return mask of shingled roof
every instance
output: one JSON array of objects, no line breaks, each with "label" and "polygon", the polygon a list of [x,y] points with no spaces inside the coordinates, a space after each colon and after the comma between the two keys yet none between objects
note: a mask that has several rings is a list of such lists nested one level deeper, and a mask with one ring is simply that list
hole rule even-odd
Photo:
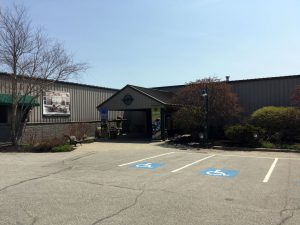
[{"label": "shingled roof", "polygon": [[174,96],[174,93],[167,91],[159,90],[150,88],[146,88],[132,85],[127,85],[134,89],[162,103],[168,105],[173,105],[172,100]]},{"label": "shingled roof", "polygon": [[174,93],[167,91],[141,87],[132,85],[126,85],[126,86],[114,94],[96,107],[99,108],[106,104],[109,100],[110,101],[115,98],[115,96],[119,95],[124,89],[129,88],[130,88],[139,93],[151,99],[164,105],[174,105],[173,101]]}]

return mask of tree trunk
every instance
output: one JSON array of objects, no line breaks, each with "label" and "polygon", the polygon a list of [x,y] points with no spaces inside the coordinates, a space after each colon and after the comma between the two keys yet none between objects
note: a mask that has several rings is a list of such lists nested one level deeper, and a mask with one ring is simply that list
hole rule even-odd
[{"label": "tree trunk", "polygon": [[17,91],[18,93],[17,84],[17,78],[16,71],[14,68],[14,73],[12,76],[12,106],[11,111],[12,109],[11,118],[11,139],[13,146],[17,146],[18,145],[18,141],[17,130],[18,129],[17,124],[17,110],[18,106]]},{"label": "tree trunk", "polygon": [[17,130],[17,117],[16,119],[17,115],[17,106],[16,104],[12,104],[12,108],[11,121],[11,140],[13,145],[16,146],[18,145]]}]

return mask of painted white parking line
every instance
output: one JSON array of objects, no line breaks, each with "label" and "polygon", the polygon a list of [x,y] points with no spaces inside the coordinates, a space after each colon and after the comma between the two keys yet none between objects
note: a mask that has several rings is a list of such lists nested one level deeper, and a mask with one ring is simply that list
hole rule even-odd
[{"label": "painted white parking line", "polygon": [[267,183],[269,180],[276,165],[278,161],[278,157],[277,159],[276,157],[270,168],[263,181],[265,183]]},{"label": "painted white parking line", "polygon": [[120,167],[132,164],[146,160],[155,158],[171,154],[176,153],[174,152],[170,152],[168,153],[157,155],[150,157],[142,159],[127,163],[119,165],[118,166]]},{"label": "painted white parking line", "polygon": [[[230,157],[249,158],[262,159],[274,159],[274,155],[273,157],[261,156],[241,155],[235,154],[237,155],[229,154],[220,154],[216,153],[215,155],[217,156]],[[280,160],[300,160],[300,157],[276,157]],[[193,154],[197,155],[200,153],[198,152],[176,152],[179,154]],[[294,154],[296,154],[295,152]]]},{"label": "painted white parking line", "polygon": [[[254,156],[247,156],[239,155],[223,154],[215,154],[218,156],[229,157],[233,157],[248,158],[263,159],[274,159],[274,157]],[[297,158],[293,157],[295,158],[282,157],[278,157],[278,161],[280,158],[280,160],[284,159],[282,160],[300,160],[300,158]],[[194,154],[196,154],[195,152]]]},{"label": "painted white parking line", "polygon": [[205,160],[215,156],[216,155],[212,155],[201,159],[189,164],[179,168],[172,171],[170,171],[174,173],[177,172],[183,169],[193,165],[197,163]]},{"label": "painted white parking line", "polygon": [[216,154],[217,156],[228,157],[233,157],[244,158],[248,158],[263,159],[274,159],[274,157],[265,157],[261,156],[263,157],[255,156],[248,156],[238,155],[224,154]]}]

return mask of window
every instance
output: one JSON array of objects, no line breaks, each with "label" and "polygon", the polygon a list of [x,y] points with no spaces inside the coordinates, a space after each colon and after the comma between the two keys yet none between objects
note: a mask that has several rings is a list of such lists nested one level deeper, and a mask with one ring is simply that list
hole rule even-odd
[{"label": "window", "polygon": [[8,108],[5,106],[0,106],[0,123],[7,123],[8,121]]}]

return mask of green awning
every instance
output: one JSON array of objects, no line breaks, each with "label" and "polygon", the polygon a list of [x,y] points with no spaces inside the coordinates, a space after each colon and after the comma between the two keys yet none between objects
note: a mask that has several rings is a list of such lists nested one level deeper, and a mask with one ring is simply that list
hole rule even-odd
[{"label": "green awning", "polygon": [[[40,105],[34,97],[30,96],[18,96],[18,101],[20,106],[21,105],[27,106],[29,105],[34,106],[38,106]],[[12,95],[8,94],[0,94],[0,105],[11,105],[12,103]]]}]

